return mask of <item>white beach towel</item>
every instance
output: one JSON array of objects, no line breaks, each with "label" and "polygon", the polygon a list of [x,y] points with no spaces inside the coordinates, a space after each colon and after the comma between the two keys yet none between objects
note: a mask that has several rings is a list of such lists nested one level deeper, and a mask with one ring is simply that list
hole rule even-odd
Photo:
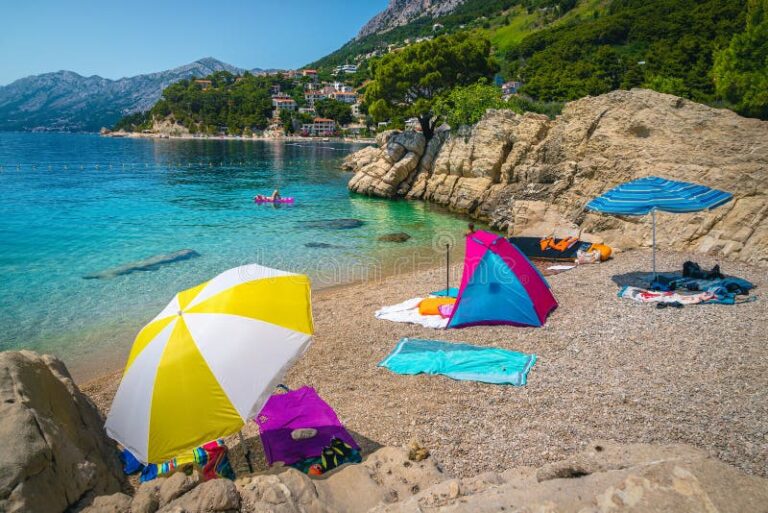
[{"label": "white beach towel", "polygon": [[552,265],[547,268],[547,269],[552,270],[558,270],[563,271],[572,269],[576,266],[572,265]]},{"label": "white beach towel", "polygon": [[418,297],[403,302],[399,304],[384,307],[374,313],[376,318],[396,322],[417,324],[428,328],[441,329],[446,328],[449,320],[438,315],[421,315],[418,309],[418,305],[424,298]]}]

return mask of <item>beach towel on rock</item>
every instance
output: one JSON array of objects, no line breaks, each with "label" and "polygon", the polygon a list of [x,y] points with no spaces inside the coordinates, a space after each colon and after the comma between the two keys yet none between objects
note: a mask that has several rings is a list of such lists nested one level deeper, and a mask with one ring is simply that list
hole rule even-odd
[{"label": "beach towel on rock", "polygon": [[227,447],[222,440],[215,440],[197,448],[193,451],[195,463],[201,470],[202,477],[204,481],[219,478],[235,479],[235,474],[232,468],[229,460]]},{"label": "beach towel on rock", "polygon": [[379,319],[392,321],[394,322],[418,324],[425,327],[439,329],[446,328],[449,319],[441,317],[440,315],[420,315],[418,306],[424,298],[420,297],[407,300],[399,304],[385,307],[375,312],[375,317]]},{"label": "beach towel on rock", "polygon": [[441,374],[457,380],[477,381],[494,384],[505,384],[519,386],[525,386],[528,372],[536,362],[536,355],[517,352],[491,347],[483,347],[462,343],[452,343],[440,341],[404,338],[400,341],[392,352],[378,365],[398,374],[412,375],[424,373],[431,374]]}]

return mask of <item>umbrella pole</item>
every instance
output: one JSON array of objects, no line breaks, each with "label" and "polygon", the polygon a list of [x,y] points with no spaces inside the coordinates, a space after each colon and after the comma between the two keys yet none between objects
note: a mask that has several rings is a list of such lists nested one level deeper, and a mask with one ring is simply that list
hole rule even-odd
[{"label": "umbrella pole", "polygon": [[242,431],[238,432],[240,443],[243,448],[247,464],[249,469],[249,473],[254,473],[253,465],[251,459],[251,452],[249,447],[243,435]]},{"label": "umbrella pole", "polygon": [[653,277],[654,282],[657,276],[656,273],[656,210],[655,207],[652,211],[652,257]]},{"label": "umbrella pole", "polygon": [[446,244],[446,293],[449,294],[450,284],[450,254],[449,250],[450,246],[447,242]]}]

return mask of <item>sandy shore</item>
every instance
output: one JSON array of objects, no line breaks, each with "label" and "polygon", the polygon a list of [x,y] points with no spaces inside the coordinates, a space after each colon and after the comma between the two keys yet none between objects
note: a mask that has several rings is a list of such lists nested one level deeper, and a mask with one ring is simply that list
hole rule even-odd
[{"label": "sandy shore", "polygon": [[[651,267],[649,251],[624,252],[608,263],[582,267],[548,278],[560,305],[544,328],[484,327],[442,331],[376,320],[374,310],[443,287],[445,270],[437,269],[320,291],[313,299],[317,333],[313,345],[285,379],[289,386],[313,385],[338,413],[366,451],[381,445],[403,445],[416,438],[429,448],[448,473],[459,476],[559,460],[593,440],[610,439],[622,442],[685,442],[704,449],[712,455],[753,474],[768,476],[768,301],[761,294],[768,284],[765,269],[733,262],[721,262],[724,272],[751,280],[758,285],[758,301],[733,306],[702,305],[662,310],[617,297],[617,282],[633,278],[628,274]],[[536,353],[539,359],[529,375],[528,385],[520,388],[454,381],[440,376],[399,376],[376,366],[403,336],[460,341]],[[111,402],[121,374],[117,372],[85,384],[82,388],[105,411]],[[673,253],[658,254],[660,270],[676,270],[689,257],[707,267],[719,262],[711,258]],[[259,452],[258,431],[253,423],[244,430],[254,451]],[[264,468],[263,457],[257,454],[258,468]]]}]

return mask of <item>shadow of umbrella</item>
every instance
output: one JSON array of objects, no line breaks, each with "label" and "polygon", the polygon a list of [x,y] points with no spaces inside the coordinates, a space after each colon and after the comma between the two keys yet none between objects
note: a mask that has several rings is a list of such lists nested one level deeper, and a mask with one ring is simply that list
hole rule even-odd
[{"label": "shadow of umbrella", "polygon": [[364,435],[354,431],[348,430],[350,434],[358,444],[360,446],[361,454],[364,459],[371,454],[384,446],[380,443],[364,436]]},{"label": "shadow of umbrella", "polygon": [[[245,445],[239,440],[230,444],[229,449],[230,464],[238,477],[254,474],[279,474],[292,467],[277,464],[270,467],[267,462],[266,457],[260,436],[256,435],[244,439]],[[364,459],[374,452],[383,447],[383,445],[354,431],[347,430],[360,447],[361,454]],[[250,472],[248,462],[246,455],[246,450],[250,450],[250,458],[253,470],[253,473]]]},{"label": "shadow of umbrella", "polygon": [[[627,286],[642,288],[644,289],[648,287],[648,284],[652,282],[654,278],[654,272],[633,271],[626,273],[612,276],[611,279],[620,288]],[[671,276],[671,273],[658,273],[657,271],[656,276]]]}]

